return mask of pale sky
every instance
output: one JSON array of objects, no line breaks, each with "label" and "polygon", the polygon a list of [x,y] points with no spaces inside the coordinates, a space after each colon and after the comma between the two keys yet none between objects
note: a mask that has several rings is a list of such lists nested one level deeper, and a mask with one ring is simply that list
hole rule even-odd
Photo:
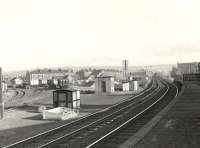
[{"label": "pale sky", "polygon": [[88,66],[92,65],[111,66],[121,65],[123,59],[129,60],[129,65],[137,66],[138,65],[164,64],[181,62],[200,61],[200,0],[0,0],[0,66],[3,66],[4,71],[11,70],[37,68],[43,67],[68,66]]}]

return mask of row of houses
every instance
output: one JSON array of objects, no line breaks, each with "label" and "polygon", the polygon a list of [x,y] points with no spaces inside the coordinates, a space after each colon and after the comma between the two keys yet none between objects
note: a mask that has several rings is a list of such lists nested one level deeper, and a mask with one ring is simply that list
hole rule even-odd
[{"label": "row of houses", "polygon": [[4,78],[6,83],[8,87],[23,87],[23,88],[27,86],[30,87],[48,87],[54,85],[54,86],[65,87],[70,86],[68,85],[75,86],[81,86],[86,84],[89,85],[90,85],[92,81],[94,84],[95,78],[100,72],[101,74],[101,70],[95,70],[88,72],[87,73],[84,77],[80,77],[79,74],[80,73],[74,73],[68,70],[64,70],[58,69],[59,70],[43,69],[39,69],[30,72],[28,71],[25,76],[5,77]]},{"label": "row of houses", "polygon": [[[82,90],[85,91],[107,92],[114,92],[115,90],[115,81],[113,76],[107,75],[101,70],[95,70],[88,75],[84,80],[78,80],[76,76],[73,75],[68,73],[68,71],[60,70],[36,70],[38,71],[34,71],[27,73],[27,80],[29,80],[31,86],[42,86],[51,84],[57,85],[62,87],[69,86],[69,85],[76,89]],[[137,73],[133,73],[137,76],[133,79],[130,75],[129,81],[124,82],[121,82],[121,87],[123,91],[130,91],[137,90],[138,84],[136,80],[139,77],[145,77],[147,73],[141,72]]]},{"label": "row of houses", "polygon": [[56,70],[42,69],[38,69],[40,70],[36,70],[29,72],[27,72],[25,77],[15,77],[9,81],[12,83],[8,85],[10,86],[17,87],[21,86],[36,87],[49,87],[53,86],[57,88],[72,88],[77,89],[83,91],[95,91],[101,93],[107,92],[122,91],[133,91],[138,89],[139,82],[143,81],[139,79],[143,79],[147,76],[146,75],[145,71],[141,71],[132,73],[129,74],[129,77],[127,81],[116,79],[116,77],[111,75],[108,75],[105,71],[101,70],[94,70],[90,72],[88,72],[87,77],[85,74],[84,79],[79,79],[81,78],[77,76],[78,74],[77,73],[73,73],[67,70],[62,70],[60,69]]},{"label": "row of houses", "polygon": [[58,85],[63,86],[69,84],[74,83],[74,80],[73,75],[70,74],[69,71],[65,70],[50,70],[45,69],[41,70],[36,70],[29,72],[26,73],[26,76],[17,76],[12,78],[6,77],[5,76],[4,80],[8,87],[24,87],[29,86],[36,87],[41,86],[54,85]]},{"label": "row of houses", "polygon": [[68,70],[54,70],[45,69],[41,70],[37,70],[29,72],[27,72],[26,77],[27,80],[31,86],[44,86],[52,83],[56,85],[65,85],[71,83],[73,83],[73,80],[72,75],[70,75]]}]

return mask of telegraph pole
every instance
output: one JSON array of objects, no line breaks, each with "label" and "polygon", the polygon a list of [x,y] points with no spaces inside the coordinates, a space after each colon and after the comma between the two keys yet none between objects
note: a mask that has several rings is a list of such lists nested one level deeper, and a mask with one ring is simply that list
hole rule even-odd
[{"label": "telegraph pole", "polygon": [[1,119],[3,119],[4,111],[4,104],[2,94],[2,69],[0,66],[0,105],[1,109],[0,107],[1,114],[0,112]]}]

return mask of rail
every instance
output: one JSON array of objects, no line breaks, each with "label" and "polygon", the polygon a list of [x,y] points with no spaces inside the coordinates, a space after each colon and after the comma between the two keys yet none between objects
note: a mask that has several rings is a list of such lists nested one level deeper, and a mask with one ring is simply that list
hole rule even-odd
[{"label": "rail", "polygon": [[[96,120],[95,121],[85,125],[86,126],[82,126],[85,128],[91,126],[91,125],[101,121],[102,120],[108,118],[108,116],[105,116],[109,110],[110,114],[109,114],[111,117],[113,111],[118,109],[120,107],[118,106],[123,106],[137,98],[141,97],[143,95],[147,96],[147,97],[153,94],[153,92],[155,93],[155,90],[158,90],[158,88],[157,84],[154,84],[157,82],[152,82],[151,86],[145,90],[141,92],[141,93],[133,97],[130,97],[123,100],[123,101],[105,109],[89,115],[81,118],[77,120],[72,122],[58,127],[47,131],[36,135],[20,141],[13,144],[9,145],[3,148],[21,147],[19,145],[27,142],[31,142],[31,140],[35,140],[34,141],[43,137],[44,136],[51,134],[54,132],[59,131],[57,130],[62,130],[62,128],[67,127],[71,125],[75,124],[79,122],[81,123],[81,121],[86,120],[93,117],[100,116],[102,113],[103,115],[103,119],[102,117]],[[66,133],[65,135],[55,139],[50,142],[48,142],[40,146],[36,146],[39,147],[44,147],[56,141],[65,137],[66,137]],[[82,129],[84,128],[80,128],[72,132],[71,133],[71,134],[75,134],[76,133]],[[121,108],[120,112],[122,110]],[[154,91],[152,91],[153,89]],[[68,133],[67,135],[69,135]]]}]

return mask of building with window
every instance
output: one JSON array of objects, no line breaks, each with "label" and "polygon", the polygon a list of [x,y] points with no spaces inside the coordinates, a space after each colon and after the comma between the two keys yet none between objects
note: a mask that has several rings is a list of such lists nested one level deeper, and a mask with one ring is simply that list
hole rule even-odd
[{"label": "building with window", "polygon": [[61,89],[53,91],[53,106],[54,108],[59,107],[65,107],[73,109],[79,109],[80,107],[81,102],[80,95],[80,91],[72,89]]},{"label": "building with window", "polygon": [[177,67],[173,67],[171,71],[171,77],[176,81],[187,82],[191,82],[189,81],[195,82],[200,80],[199,77],[200,79],[200,63],[198,62],[192,62],[190,63],[179,63],[178,62]]},{"label": "building with window", "polygon": [[130,80],[132,81],[123,81],[122,84],[122,90],[125,91],[137,91],[138,89],[138,81],[134,80]]},{"label": "building with window", "polygon": [[54,78],[58,77],[56,78],[60,77],[59,78],[63,77],[63,78],[69,74],[68,70],[54,70],[46,69],[40,70],[41,69],[33,71],[27,73],[27,80],[28,80],[30,85],[33,86],[41,86],[46,85],[52,82],[53,80],[58,81],[58,80]]},{"label": "building with window", "polygon": [[193,62],[191,63],[178,63],[177,65],[177,69],[178,71],[181,75],[186,74],[195,74],[200,73],[200,63],[198,62]]}]

